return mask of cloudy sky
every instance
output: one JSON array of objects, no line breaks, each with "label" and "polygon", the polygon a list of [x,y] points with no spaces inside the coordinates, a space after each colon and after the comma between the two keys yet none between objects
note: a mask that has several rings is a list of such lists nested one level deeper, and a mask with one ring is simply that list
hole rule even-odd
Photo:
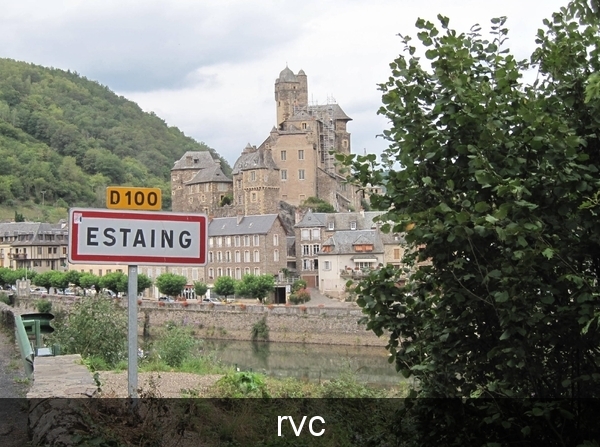
[{"label": "cloudy sky", "polygon": [[382,96],[376,87],[389,77],[389,64],[403,49],[398,33],[416,37],[415,21],[419,17],[432,20],[440,13],[450,18],[450,27],[467,32],[471,25],[479,23],[486,29],[492,17],[507,16],[511,49],[520,58],[527,58],[535,46],[534,37],[544,18],[567,4],[567,0],[451,0],[170,0],[21,0],[15,3],[4,0],[0,17],[0,56],[77,72],[136,102],[146,111],[153,111],[170,125],[180,128],[185,134],[214,148],[232,165],[247,143],[258,145],[266,138],[275,121],[274,81],[286,64],[296,73],[302,68],[308,76],[309,100],[320,105],[335,100],[353,120],[349,125],[354,152],[381,152],[387,142],[377,137],[387,126],[386,120],[376,114]]}]

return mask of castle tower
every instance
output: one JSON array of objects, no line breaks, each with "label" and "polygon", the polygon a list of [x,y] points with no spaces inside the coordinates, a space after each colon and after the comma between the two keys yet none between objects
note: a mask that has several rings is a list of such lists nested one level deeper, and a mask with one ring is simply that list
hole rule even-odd
[{"label": "castle tower", "polygon": [[277,115],[277,127],[279,128],[283,122],[294,115],[294,109],[299,110],[306,109],[308,102],[308,98],[307,77],[303,70],[300,70],[296,76],[287,66],[280,73],[279,77],[275,80],[275,96]]}]

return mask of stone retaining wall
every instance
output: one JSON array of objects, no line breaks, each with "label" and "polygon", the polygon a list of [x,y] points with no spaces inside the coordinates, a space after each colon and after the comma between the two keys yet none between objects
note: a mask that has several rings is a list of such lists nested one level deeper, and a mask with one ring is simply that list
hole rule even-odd
[{"label": "stone retaining wall", "polygon": [[[269,329],[269,340],[277,342],[311,343],[324,344],[374,346],[386,346],[387,337],[378,337],[358,322],[363,313],[358,308],[345,308],[294,306],[234,305],[219,305],[196,303],[184,307],[181,303],[167,303],[163,306],[156,302],[144,301],[138,307],[138,322],[140,334],[145,323],[150,329],[162,326],[169,321],[191,327],[198,336],[209,339],[251,340],[252,326],[264,317]],[[59,296],[49,296],[45,298],[53,302],[53,306],[59,306],[67,309],[79,298]],[[20,298],[18,306],[34,311],[36,298]]]}]

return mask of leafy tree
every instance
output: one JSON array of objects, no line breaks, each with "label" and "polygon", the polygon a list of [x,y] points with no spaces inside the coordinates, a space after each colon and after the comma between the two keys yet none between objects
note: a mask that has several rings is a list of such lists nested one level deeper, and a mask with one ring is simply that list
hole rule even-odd
[{"label": "leafy tree", "polygon": [[197,297],[201,297],[205,295],[208,289],[208,287],[205,283],[201,282],[194,282],[194,290]]},{"label": "leafy tree", "polygon": [[36,275],[34,279],[32,281],[34,285],[46,288],[49,291],[52,286],[51,280],[53,273],[53,271],[47,271]]},{"label": "leafy tree", "polygon": [[255,275],[248,274],[243,276],[241,281],[236,284],[235,290],[238,295],[250,298],[256,298],[261,302],[274,290],[275,284],[274,276],[269,274]]},{"label": "leafy tree", "polygon": [[51,343],[58,343],[65,354],[80,353],[84,358],[95,357],[103,358],[109,367],[114,367],[118,362],[126,358],[127,352],[127,318],[125,310],[114,301],[103,297],[94,298],[90,297],[84,297],[76,303],[64,322],[59,319],[54,325],[56,331],[52,334]]},{"label": "leafy tree", "polygon": [[51,271],[50,278],[50,285],[56,289],[63,291],[69,287],[69,281],[66,274],[60,271]]},{"label": "leafy tree", "polygon": [[236,286],[236,282],[233,278],[226,276],[221,276],[215,281],[213,289],[215,293],[221,296],[229,296],[235,293]]},{"label": "leafy tree", "polygon": [[15,211],[14,221],[17,222],[25,222],[25,219],[22,213],[17,213],[19,212]]},{"label": "leafy tree", "polygon": [[117,294],[124,291],[123,288],[127,281],[127,277],[124,273],[120,272],[112,272],[100,277],[99,283],[101,288],[107,289]]},{"label": "leafy tree", "polygon": [[80,285],[80,278],[82,274],[76,270],[68,270],[65,274],[66,280],[68,284],[72,284],[77,287],[81,286]]},{"label": "leafy tree", "polygon": [[156,278],[156,285],[161,293],[166,295],[175,297],[179,295],[187,283],[187,278],[184,276],[171,273],[163,273]]},{"label": "leafy tree", "polygon": [[[145,289],[149,288],[153,283],[151,279],[146,275],[138,272],[137,279],[137,292],[138,294],[142,293]],[[128,293],[129,277],[125,275],[121,279],[119,285],[119,290],[124,293]]]},{"label": "leafy tree", "polygon": [[94,287],[96,292],[99,293],[101,288],[100,283],[100,277],[91,273],[82,273],[79,279],[79,284],[81,288],[88,289]]},{"label": "leafy tree", "polygon": [[[505,18],[493,19],[491,39],[482,37],[477,26],[465,35],[448,28],[448,18],[438,16],[442,28],[421,19],[417,21],[418,36],[429,64],[423,64],[409,38],[402,37],[406,52],[391,63],[392,75],[381,87],[384,96],[380,113],[390,119],[391,128],[383,133],[390,143],[382,158],[383,170],[373,155],[341,157],[352,169],[360,184],[384,185],[386,193],[370,197],[372,206],[386,212],[382,218],[385,230],[406,231],[407,253],[405,261],[412,271],[406,285],[402,285],[402,271],[387,266],[372,274],[356,288],[369,330],[389,338],[387,347],[398,370],[406,377],[414,376],[419,382],[418,397],[458,397],[458,401],[415,400],[407,407],[411,425],[398,430],[415,445],[482,445],[492,441],[504,445],[532,442],[547,445],[578,445],[596,438],[594,413],[581,400],[534,401],[528,398],[600,398],[600,335],[599,324],[600,228],[597,224],[600,158],[599,126],[600,96],[594,92],[594,76],[600,72],[598,17],[583,0],[576,0],[544,22],[546,30],[537,31],[537,47],[530,62],[516,60],[506,48]],[[540,77],[530,86],[521,81],[524,72],[536,66]]]},{"label": "leafy tree", "polygon": [[184,361],[190,357],[192,350],[197,343],[195,339],[188,328],[173,325],[167,327],[164,335],[156,342],[155,347],[157,352],[167,365],[174,367],[180,367]]}]

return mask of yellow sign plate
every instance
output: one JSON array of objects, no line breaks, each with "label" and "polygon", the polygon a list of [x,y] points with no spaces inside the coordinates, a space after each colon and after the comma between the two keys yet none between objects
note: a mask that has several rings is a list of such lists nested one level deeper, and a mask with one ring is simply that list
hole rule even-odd
[{"label": "yellow sign plate", "polygon": [[143,210],[155,210],[159,211],[162,207],[161,192],[161,188],[115,187],[107,187],[106,198],[106,204],[107,208],[112,209]]}]

